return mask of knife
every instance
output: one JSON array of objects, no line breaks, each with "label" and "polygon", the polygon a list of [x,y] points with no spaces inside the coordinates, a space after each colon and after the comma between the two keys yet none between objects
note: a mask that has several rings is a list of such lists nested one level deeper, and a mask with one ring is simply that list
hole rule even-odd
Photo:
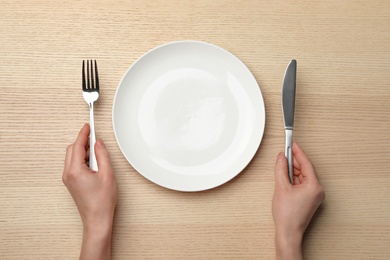
[{"label": "knife", "polygon": [[282,95],[282,106],[284,121],[285,132],[286,136],[285,149],[285,155],[288,161],[288,170],[289,178],[292,185],[293,182],[293,167],[292,146],[293,136],[294,114],[295,101],[296,87],[296,78],[297,62],[293,59],[288,65],[286,69],[283,82]]}]

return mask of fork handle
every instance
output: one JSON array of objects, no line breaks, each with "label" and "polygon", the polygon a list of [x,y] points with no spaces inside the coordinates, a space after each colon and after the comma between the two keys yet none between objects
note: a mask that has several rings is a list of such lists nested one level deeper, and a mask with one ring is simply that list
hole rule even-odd
[{"label": "fork handle", "polygon": [[98,167],[95,153],[95,149],[96,138],[94,120],[94,102],[92,102],[89,104],[90,110],[90,134],[89,138],[90,142],[90,147],[89,162],[89,166],[92,170],[97,171],[98,171]]}]

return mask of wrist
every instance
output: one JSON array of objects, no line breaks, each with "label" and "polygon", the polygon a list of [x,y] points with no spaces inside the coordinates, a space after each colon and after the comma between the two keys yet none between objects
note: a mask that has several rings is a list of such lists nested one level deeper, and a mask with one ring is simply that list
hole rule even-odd
[{"label": "wrist", "polygon": [[113,214],[101,214],[98,213],[94,214],[90,214],[87,216],[82,217],[84,233],[98,235],[104,235],[107,233],[111,233],[112,229],[113,222],[114,216]]},{"label": "wrist", "polygon": [[100,222],[93,222],[85,223],[84,225],[83,232],[83,236],[87,237],[88,238],[92,238],[102,240],[109,238],[111,238],[113,221],[111,220],[106,220],[108,221]]},{"label": "wrist", "polygon": [[303,233],[299,232],[293,232],[281,231],[277,230],[276,232],[275,239],[276,259],[279,260],[288,259],[299,260],[303,259],[302,252],[302,245]]},{"label": "wrist", "polygon": [[87,260],[91,259],[96,260],[105,259],[103,260],[111,259],[110,254],[111,256],[111,247],[112,227],[112,223],[109,225],[96,225],[94,226],[90,225],[84,227],[83,234],[83,241],[80,255],[80,259]]}]

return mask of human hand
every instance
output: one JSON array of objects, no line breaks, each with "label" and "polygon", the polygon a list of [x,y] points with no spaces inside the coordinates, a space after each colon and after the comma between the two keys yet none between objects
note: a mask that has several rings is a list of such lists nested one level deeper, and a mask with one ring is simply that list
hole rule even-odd
[{"label": "human hand", "polygon": [[83,242],[80,259],[110,259],[111,238],[113,218],[118,196],[117,185],[109,156],[102,140],[97,140],[95,147],[95,151],[99,170],[96,172],[90,169],[87,164],[88,160],[88,137],[90,132],[90,128],[87,123],[81,130],[75,142],[67,147],[65,159],[65,164],[62,178],[65,185],[72,196],[76,204],[82,220],[84,229],[83,236]]},{"label": "human hand", "polygon": [[309,224],[312,217],[319,206],[323,201],[325,197],[324,189],[319,182],[314,167],[304,152],[298,144],[293,142],[293,163],[294,165],[293,184],[290,183],[288,175],[288,162],[283,152],[279,153],[275,167],[275,189],[272,206],[272,210],[275,223],[276,233],[275,239],[276,245],[276,255],[277,259],[302,259],[301,245],[304,232]]}]

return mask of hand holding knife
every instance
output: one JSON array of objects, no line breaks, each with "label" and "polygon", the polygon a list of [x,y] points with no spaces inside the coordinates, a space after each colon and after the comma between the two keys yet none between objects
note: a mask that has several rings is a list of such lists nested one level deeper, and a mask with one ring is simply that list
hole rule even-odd
[{"label": "hand holding knife", "polygon": [[292,148],[293,136],[294,114],[295,103],[296,83],[296,76],[297,64],[296,60],[292,60],[288,65],[286,69],[283,82],[282,97],[282,106],[284,121],[285,131],[286,135],[285,150],[285,155],[288,161],[288,171],[290,182],[293,183],[293,165]]}]

